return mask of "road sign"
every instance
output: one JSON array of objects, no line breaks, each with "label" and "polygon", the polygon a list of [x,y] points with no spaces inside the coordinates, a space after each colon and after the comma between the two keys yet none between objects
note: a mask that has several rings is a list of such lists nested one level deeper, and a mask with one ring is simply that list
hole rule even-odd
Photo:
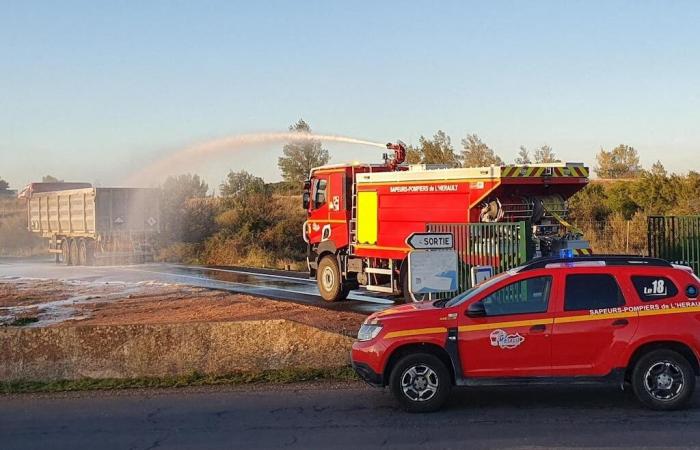
[{"label": "road sign", "polygon": [[456,252],[451,250],[431,251],[423,251],[419,250],[409,252],[408,260],[409,266],[409,290],[415,294],[429,294],[443,292],[453,292],[458,290],[458,277],[457,273],[458,265]]},{"label": "road sign", "polygon": [[436,250],[453,249],[453,237],[452,233],[413,233],[407,238],[406,242],[411,248],[419,250]]}]

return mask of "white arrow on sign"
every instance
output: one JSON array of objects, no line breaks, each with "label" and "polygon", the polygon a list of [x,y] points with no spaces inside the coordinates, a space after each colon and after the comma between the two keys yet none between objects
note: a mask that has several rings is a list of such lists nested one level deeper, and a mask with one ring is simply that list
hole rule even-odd
[{"label": "white arrow on sign", "polygon": [[414,249],[426,250],[449,249],[453,248],[453,233],[413,233],[406,240],[407,245]]}]

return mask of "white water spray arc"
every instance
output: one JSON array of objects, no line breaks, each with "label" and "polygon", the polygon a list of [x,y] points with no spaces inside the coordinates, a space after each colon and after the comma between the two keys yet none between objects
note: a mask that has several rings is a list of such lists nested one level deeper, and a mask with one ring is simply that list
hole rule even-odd
[{"label": "white water spray arc", "polygon": [[156,180],[167,174],[172,174],[179,170],[189,170],[207,160],[212,159],[234,150],[257,145],[281,142],[292,142],[313,140],[327,142],[335,142],[386,148],[386,144],[336,135],[328,135],[300,132],[278,132],[272,133],[244,134],[208,141],[185,148],[152,163],[128,178],[126,183],[130,185]]}]

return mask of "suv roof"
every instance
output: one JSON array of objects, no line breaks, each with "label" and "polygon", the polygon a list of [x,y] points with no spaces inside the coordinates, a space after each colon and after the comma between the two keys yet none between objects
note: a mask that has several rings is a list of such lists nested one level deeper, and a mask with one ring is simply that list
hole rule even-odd
[{"label": "suv roof", "polygon": [[520,272],[537,269],[559,264],[563,266],[571,264],[582,263],[599,263],[606,266],[640,266],[673,267],[671,263],[665,260],[657,258],[635,256],[623,255],[593,255],[591,256],[578,256],[574,258],[557,258],[559,257],[536,258],[522,266],[518,272]]}]

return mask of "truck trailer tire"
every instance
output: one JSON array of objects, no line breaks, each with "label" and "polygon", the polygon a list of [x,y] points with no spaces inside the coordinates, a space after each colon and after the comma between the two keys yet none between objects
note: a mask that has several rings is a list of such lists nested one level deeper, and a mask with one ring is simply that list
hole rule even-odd
[{"label": "truck trailer tire", "polygon": [[334,255],[327,255],[322,258],[318,266],[317,275],[317,283],[320,294],[324,301],[333,302],[345,299],[350,292],[343,280],[340,272],[338,263]]},{"label": "truck trailer tire", "polygon": [[90,266],[94,265],[94,244],[92,239],[80,239],[79,246],[80,264]]},{"label": "truck trailer tire", "polygon": [[77,239],[70,239],[70,265],[78,266],[82,264],[82,262],[80,259],[79,244]]},{"label": "truck trailer tire", "polygon": [[61,247],[60,245],[61,252],[59,255],[60,261],[61,263],[66,265],[70,265],[70,244],[68,239],[67,238],[63,238],[62,240],[61,238]]}]

